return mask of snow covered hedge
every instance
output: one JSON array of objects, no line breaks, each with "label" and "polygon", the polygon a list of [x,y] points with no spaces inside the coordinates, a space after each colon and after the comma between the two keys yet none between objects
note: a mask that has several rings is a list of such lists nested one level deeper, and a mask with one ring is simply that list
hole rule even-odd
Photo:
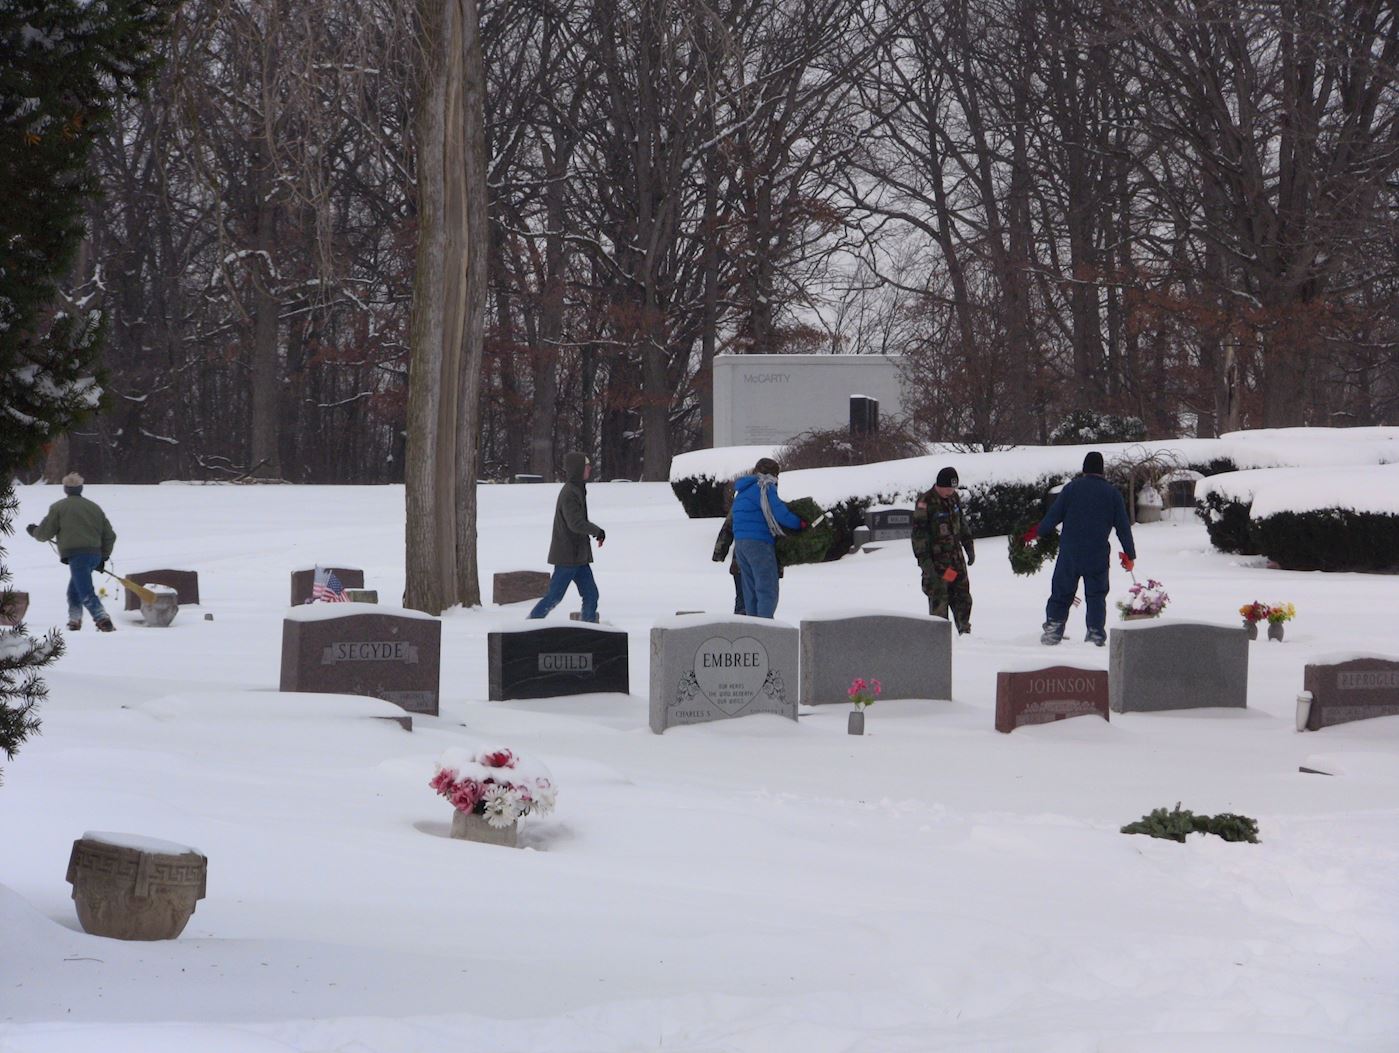
[{"label": "snow covered hedge", "polygon": [[1286,570],[1399,571],[1399,462],[1366,467],[1304,468],[1234,472],[1205,479],[1197,487],[1197,512],[1204,521],[1213,544],[1224,551],[1264,555]]}]

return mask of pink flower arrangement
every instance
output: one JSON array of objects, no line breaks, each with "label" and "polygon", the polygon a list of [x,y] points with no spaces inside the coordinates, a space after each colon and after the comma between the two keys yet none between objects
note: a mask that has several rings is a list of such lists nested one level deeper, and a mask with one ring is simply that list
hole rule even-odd
[{"label": "pink flower arrangement", "polygon": [[858,678],[853,681],[847,693],[849,698],[859,711],[874,703],[882,691],[882,683],[877,679],[870,679]]},{"label": "pink flower arrangement", "polygon": [[1166,593],[1164,584],[1154,579],[1150,579],[1144,583],[1134,583],[1129,590],[1129,599],[1117,601],[1117,606],[1123,618],[1140,617],[1159,617],[1170,601],[1170,596]]},{"label": "pink flower arrangement", "polygon": [[532,813],[546,814],[554,810],[556,788],[548,771],[542,764],[524,760],[511,750],[503,748],[472,750],[454,748],[445,751],[428,785],[460,811],[483,816],[492,827],[503,828]]}]

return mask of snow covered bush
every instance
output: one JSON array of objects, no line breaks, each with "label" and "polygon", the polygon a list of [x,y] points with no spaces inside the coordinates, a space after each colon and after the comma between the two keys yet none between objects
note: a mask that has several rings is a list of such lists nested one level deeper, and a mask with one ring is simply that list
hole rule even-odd
[{"label": "snow covered bush", "polygon": [[437,793],[450,801],[456,810],[484,817],[491,827],[504,828],[532,813],[547,814],[553,810],[557,790],[548,769],[536,761],[527,761],[507,748],[490,748],[475,750],[452,748],[445,751],[437,764],[437,770],[429,784]]},{"label": "snow covered bush", "polygon": [[1362,512],[1340,508],[1299,512],[1279,512],[1253,521],[1261,552],[1285,570],[1394,572],[1399,570],[1399,515]]},{"label": "snow covered bush", "polygon": [[1075,410],[1062,419],[1049,435],[1051,445],[1075,445],[1105,443],[1140,442],[1146,438],[1146,429],[1143,421],[1136,417],[1122,417],[1090,410]]},{"label": "snow covered bush", "polygon": [[1250,515],[1250,502],[1229,497],[1215,491],[1208,491],[1202,499],[1196,501],[1196,514],[1204,523],[1210,540],[1214,547],[1222,551],[1247,555],[1256,554],[1260,551],[1258,533]]}]

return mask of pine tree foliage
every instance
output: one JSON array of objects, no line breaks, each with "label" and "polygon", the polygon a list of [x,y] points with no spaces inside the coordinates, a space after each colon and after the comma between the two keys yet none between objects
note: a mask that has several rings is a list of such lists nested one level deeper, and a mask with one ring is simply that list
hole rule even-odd
[{"label": "pine tree foliage", "polygon": [[[102,315],[91,302],[63,302],[61,290],[83,236],[83,210],[95,187],[88,171],[93,129],[109,117],[113,99],[120,93],[134,91],[154,65],[154,48],[173,0],[0,0],[0,229],[0,538],[10,536],[16,507],[11,474],[98,405],[102,393],[95,369]],[[64,645],[56,633],[32,639],[22,625],[0,631],[0,748],[8,760],[39,724],[34,710],[46,691],[38,671],[58,658]],[[0,547],[0,606],[10,606],[9,573]]]},{"label": "pine tree foliage", "polygon": [[1232,813],[1220,813],[1214,816],[1196,815],[1191,810],[1182,810],[1179,801],[1174,809],[1157,808],[1141,819],[1122,827],[1121,832],[1125,834],[1141,834],[1184,843],[1191,833],[1214,834],[1230,842],[1258,843],[1258,826],[1256,821],[1249,817]]}]

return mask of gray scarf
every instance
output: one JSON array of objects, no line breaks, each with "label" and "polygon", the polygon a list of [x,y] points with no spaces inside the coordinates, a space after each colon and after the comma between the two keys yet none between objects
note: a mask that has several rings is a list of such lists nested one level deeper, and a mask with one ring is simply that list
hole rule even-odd
[{"label": "gray scarf", "polygon": [[757,477],[758,481],[760,506],[769,529],[774,537],[785,537],[785,533],[776,520],[771,509],[769,498],[769,491],[775,488],[778,480],[775,476],[760,473]]}]

